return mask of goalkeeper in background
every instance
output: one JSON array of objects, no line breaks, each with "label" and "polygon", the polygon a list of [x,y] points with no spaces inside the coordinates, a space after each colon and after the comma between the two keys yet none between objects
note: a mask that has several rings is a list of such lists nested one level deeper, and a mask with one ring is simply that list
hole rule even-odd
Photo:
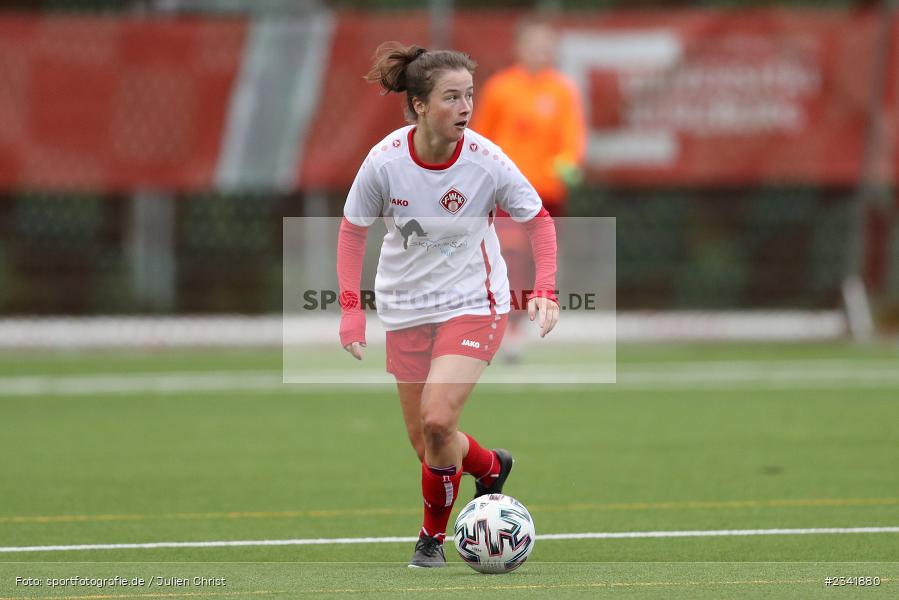
[{"label": "goalkeeper in background", "polygon": [[[478,110],[474,112],[471,127],[501,147],[535,188],[552,217],[565,217],[568,190],[580,184],[586,134],[581,99],[573,83],[555,68],[556,34],[546,21],[532,17],[519,23],[516,34],[516,63],[496,73],[487,80],[478,96]],[[508,274],[513,301],[503,352],[509,361],[519,361],[522,351],[522,319],[527,314],[521,300],[534,278],[529,238],[523,228],[499,210],[496,229],[508,268]]]}]

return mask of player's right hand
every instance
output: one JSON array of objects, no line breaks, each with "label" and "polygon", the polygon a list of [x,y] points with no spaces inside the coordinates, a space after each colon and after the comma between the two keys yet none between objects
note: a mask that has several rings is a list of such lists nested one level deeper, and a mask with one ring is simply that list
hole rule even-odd
[{"label": "player's right hand", "polygon": [[339,332],[342,347],[349,352],[358,360],[362,360],[362,348],[366,347],[365,333],[366,325],[365,313],[360,310],[347,310],[342,313]]},{"label": "player's right hand", "polygon": [[344,349],[353,355],[356,359],[361,361],[363,357],[363,350],[366,346],[365,344],[358,342],[353,342],[345,346],[344,345]]}]

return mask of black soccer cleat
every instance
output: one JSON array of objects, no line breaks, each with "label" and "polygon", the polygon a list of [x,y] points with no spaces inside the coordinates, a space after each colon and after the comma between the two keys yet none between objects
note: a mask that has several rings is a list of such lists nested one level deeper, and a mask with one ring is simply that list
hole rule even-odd
[{"label": "black soccer cleat", "polygon": [[446,566],[446,561],[443,548],[443,543],[434,537],[421,534],[416,544],[414,553],[410,561],[408,566],[412,568],[437,568]]},{"label": "black soccer cleat", "polygon": [[500,472],[490,485],[485,485],[476,479],[476,485],[475,498],[490,494],[501,494],[505,482],[511,470],[514,463],[514,459],[508,451],[500,448],[494,450],[500,463]]}]

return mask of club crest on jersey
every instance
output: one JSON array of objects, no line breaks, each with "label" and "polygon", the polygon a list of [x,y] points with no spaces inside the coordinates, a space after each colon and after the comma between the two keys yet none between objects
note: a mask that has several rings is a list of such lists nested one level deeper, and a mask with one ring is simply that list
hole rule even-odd
[{"label": "club crest on jersey", "polygon": [[454,188],[452,188],[444,194],[439,203],[451,214],[456,214],[467,201],[463,194]]}]

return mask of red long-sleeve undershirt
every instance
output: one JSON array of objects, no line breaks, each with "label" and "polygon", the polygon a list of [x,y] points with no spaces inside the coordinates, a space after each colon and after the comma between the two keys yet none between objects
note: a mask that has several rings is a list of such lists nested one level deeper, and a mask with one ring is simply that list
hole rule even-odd
[{"label": "red long-sleeve undershirt", "polygon": [[338,238],[337,267],[338,282],[340,291],[339,303],[343,312],[340,328],[341,345],[345,346],[353,342],[359,342],[365,345],[365,315],[361,306],[360,296],[361,278],[366,244],[367,228],[352,224],[344,216],[340,226]]},{"label": "red long-sleeve undershirt", "polygon": [[[344,217],[341,223],[338,237],[337,272],[340,291],[339,301],[343,314],[340,329],[341,344],[345,346],[353,342],[365,343],[365,316],[361,306],[360,298],[361,276],[366,243],[367,229],[353,224]],[[535,277],[534,290],[530,297],[545,297],[555,301],[557,245],[555,226],[552,217],[543,207],[536,216],[523,224],[529,236],[535,265]]]},{"label": "red long-sleeve undershirt", "polygon": [[535,281],[533,291],[529,297],[545,297],[557,302],[555,293],[556,283],[557,245],[556,231],[552,217],[546,209],[542,209],[532,220],[522,223],[529,236],[535,268]]}]

